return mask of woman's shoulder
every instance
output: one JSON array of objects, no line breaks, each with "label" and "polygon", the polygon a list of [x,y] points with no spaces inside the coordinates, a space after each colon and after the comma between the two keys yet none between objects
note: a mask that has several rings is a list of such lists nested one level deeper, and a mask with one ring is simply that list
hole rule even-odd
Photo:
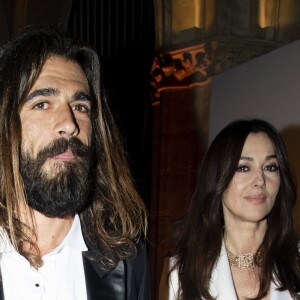
[{"label": "woman's shoulder", "polygon": [[159,297],[160,300],[174,300],[178,299],[179,287],[178,269],[174,267],[176,262],[176,258],[174,257],[166,257],[164,260],[164,264],[160,282]]}]

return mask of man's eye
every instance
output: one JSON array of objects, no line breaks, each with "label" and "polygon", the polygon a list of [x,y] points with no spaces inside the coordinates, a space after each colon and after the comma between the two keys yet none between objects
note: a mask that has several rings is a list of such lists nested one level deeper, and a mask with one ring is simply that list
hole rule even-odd
[{"label": "man's eye", "polygon": [[36,104],[33,106],[33,109],[40,110],[45,110],[49,108],[49,104],[46,102],[40,102]]},{"label": "man's eye", "polygon": [[236,171],[239,172],[247,172],[251,169],[247,166],[243,165],[239,166],[238,166]]},{"label": "man's eye", "polygon": [[88,106],[80,104],[75,104],[77,105],[74,105],[73,109],[78,111],[82,113],[89,113],[89,111],[90,111]]},{"label": "man's eye", "polygon": [[271,164],[273,165],[268,165],[264,167],[264,171],[272,172],[276,172],[280,169],[279,168],[276,164]]}]

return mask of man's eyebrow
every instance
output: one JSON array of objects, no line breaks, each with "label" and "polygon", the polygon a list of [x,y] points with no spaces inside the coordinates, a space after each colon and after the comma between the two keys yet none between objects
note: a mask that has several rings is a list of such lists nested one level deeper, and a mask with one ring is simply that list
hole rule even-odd
[{"label": "man's eyebrow", "polygon": [[[254,159],[252,157],[242,156],[241,155],[240,160],[253,161]],[[266,156],[266,158],[264,159],[269,160],[275,158],[277,158],[277,155],[275,154],[270,155]]]},{"label": "man's eyebrow", "polygon": [[78,92],[76,92],[73,97],[75,101],[76,100],[79,100],[88,101],[92,102],[93,100],[93,98],[88,94],[84,92],[80,91]]},{"label": "man's eyebrow", "polygon": [[40,88],[42,89],[38,89],[29,94],[27,98],[27,101],[31,100],[37,97],[44,96],[55,96],[59,94],[59,91],[57,89],[53,88]]},{"label": "man's eyebrow", "polygon": [[[60,92],[58,89],[52,88],[40,88],[42,89],[38,89],[29,94],[28,98],[27,96],[27,101],[31,100],[37,97],[50,96],[56,96],[60,94]],[[93,100],[91,96],[89,94],[82,91],[78,91],[80,92],[76,92],[73,96],[74,100],[92,101]]]}]

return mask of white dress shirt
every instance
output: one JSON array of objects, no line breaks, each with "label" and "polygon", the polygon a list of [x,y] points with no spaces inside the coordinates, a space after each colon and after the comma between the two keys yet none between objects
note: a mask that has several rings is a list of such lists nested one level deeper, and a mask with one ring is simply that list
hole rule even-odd
[{"label": "white dress shirt", "polygon": [[81,229],[80,221],[78,215],[76,215],[70,230],[61,244],[49,253],[42,257],[43,262],[43,266],[37,270],[31,267],[28,261],[15,250],[11,244],[6,234],[2,231],[0,244],[1,266],[5,300],[87,300],[84,271],[82,257],[82,251],[86,251],[87,247],[84,241]]},{"label": "white dress shirt", "polygon": [[[238,300],[235,290],[228,259],[224,243],[223,243],[220,255],[215,267],[213,270],[210,285],[210,294],[218,300]],[[178,273],[175,269],[170,275],[169,279],[168,296],[166,299],[170,300],[174,300],[178,299],[179,285]],[[269,299],[272,300],[291,300],[293,299],[288,291],[280,291],[276,290],[276,286],[274,282],[271,282],[270,288]],[[174,265],[174,261],[172,257],[170,260],[170,269]]]}]

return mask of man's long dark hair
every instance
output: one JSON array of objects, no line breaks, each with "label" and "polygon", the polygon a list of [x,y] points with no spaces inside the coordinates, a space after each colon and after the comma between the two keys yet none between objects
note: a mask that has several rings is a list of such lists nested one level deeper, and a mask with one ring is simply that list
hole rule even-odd
[{"label": "man's long dark hair", "polygon": [[147,223],[146,213],[143,202],[138,195],[131,178],[121,140],[109,108],[100,73],[101,68],[97,54],[94,50],[77,42],[55,29],[42,27],[38,28],[28,28],[3,46],[0,53],[0,218],[0,225],[7,232],[14,247],[30,261],[33,266],[38,267],[41,263],[40,257],[24,251],[24,244],[33,243],[25,233],[26,225],[20,221],[20,206],[27,207],[27,215],[32,216],[32,212],[27,204],[23,181],[19,172],[21,144],[21,132],[20,111],[45,62],[52,56],[58,56],[79,64],[87,78],[93,103],[91,115],[92,128],[93,174],[89,205],[79,213],[85,239],[101,254],[98,258],[103,268],[109,270],[115,267],[119,259],[136,254],[136,244],[146,231]]},{"label": "man's long dark hair", "polygon": [[235,174],[246,138],[251,133],[263,132],[268,136],[274,145],[278,162],[280,174],[280,188],[273,209],[267,217],[267,229],[262,243],[259,247],[266,253],[259,278],[260,286],[256,299],[261,299],[267,295],[272,280],[278,283],[279,290],[288,290],[295,299],[297,299],[297,292],[300,292],[300,260],[297,240],[293,223],[292,212],[296,199],[296,191],[294,178],[288,163],[286,148],[278,131],[270,124],[265,121],[256,119],[252,120],[241,120],[231,123],[220,132],[212,143],[203,162],[200,172],[196,191],[193,197],[186,215],[177,225],[175,237],[176,248],[176,258],[174,268],[179,271],[180,291],[179,299],[188,300],[202,299],[213,300],[209,290],[212,273],[220,254],[222,244],[224,223],[222,207],[222,196]]}]

